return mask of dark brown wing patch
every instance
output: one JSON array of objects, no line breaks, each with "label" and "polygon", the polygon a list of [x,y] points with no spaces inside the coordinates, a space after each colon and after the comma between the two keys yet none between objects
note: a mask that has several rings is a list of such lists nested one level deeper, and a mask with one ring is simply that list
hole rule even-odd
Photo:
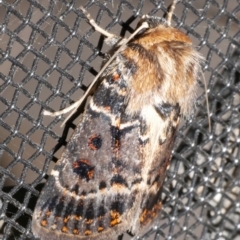
[{"label": "dark brown wing patch", "polygon": [[101,148],[102,144],[102,139],[100,135],[101,134],[95,134],[91,136],[88,140],[88,145],[91,150],[97,150]]},{"label": "dark brown wing patch", "polygon": [[73,172],[79,176],[80,178],[85,179],[88,181],[92,179],[93,179],[94,175],[94,169],[95,167],[91,165],[89,161],[85,159],[79,159],[73,163]]}]

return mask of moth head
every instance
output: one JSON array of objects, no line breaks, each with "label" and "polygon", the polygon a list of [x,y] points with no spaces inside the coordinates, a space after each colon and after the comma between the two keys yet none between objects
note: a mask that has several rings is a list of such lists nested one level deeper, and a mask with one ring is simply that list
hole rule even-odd
[{"label": "moth head", "polygon": [[169,27],[171,26],[171,22],[174,10],[175,10],[176,5],[178,1],[179,0],[173,0],[171,5],[168,7],[168,11],[167,12],[163,17],[151,16],[147,15],[143,15],[139,23],[138,24],[138,28],[143,22],[147,22],[149,26],[149,28],[154,28],[160,25],[164,25],[165,27]]},{"label": "moth head", "polygon": [[149,24],[149,28],[154,28],[160,25],[163,25],[167,27],[168,26],[167,21],[165,18],[155,16],[143,15],[141,19],[138,24],[140,25],[141,24],[144,22],[147,22]]}]

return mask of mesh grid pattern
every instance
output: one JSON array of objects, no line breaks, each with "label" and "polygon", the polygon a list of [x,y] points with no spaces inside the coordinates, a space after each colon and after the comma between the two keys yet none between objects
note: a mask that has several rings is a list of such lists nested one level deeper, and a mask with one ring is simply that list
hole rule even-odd
[{"label": "mesh grid pattern", "polygon": [[[101,67],[101,61],[107,49],[103,42],[103,37],[96,33],[86,21],[79,8],[80,1],[72,0],[53,1],[41,0],[1,0],[0,6],[0,160],[0,239],[34,239],[31,230],[31,217],[36,201],[49,173],[62,152],[79,120],[83,107],[74,115],[63,129],[59,128],[65,116],[53,118],[42,116],[42,109],[54,111],[61,109],[79,99]],[[208,85],[209,105],[211,124],[211,132],[208,124],[206,106],[202,82],[197,107],[197,114],[192,120],[184,124],[179,131],[173,158],[163,189],[163,210],[158,225],[145,234],[145,239],[240,239],[239,225],[240,219],[240,92],[239,86],[240,76],[240,0],[214,0],[196,1],[180,0],[173,18],[173,24],[189,35],[206,60],[202,68]],[[106,1],[87,0],[81,2],[100,26],[120,35],[130,35],[142,14],[162,16],[170,2],[158,0],[136,0]],[[127,234],[122,239],[130,239]]]}]

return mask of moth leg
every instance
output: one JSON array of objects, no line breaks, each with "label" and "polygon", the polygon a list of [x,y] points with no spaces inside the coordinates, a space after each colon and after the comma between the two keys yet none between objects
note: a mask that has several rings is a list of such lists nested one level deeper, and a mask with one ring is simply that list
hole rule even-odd
[{"label": "moth leg", "polygon": [[81,98],[76,102],[70,106],[60,111],[52,113],[48,111],[44,111],[43,114],[45,115],[56,116],[70,112],[71,112],[69,115],[62,124],[61,126],[63,126],[66,122],[73,114],[82,103],[86,97],[87,97],[91,90],[94,85],[98,79],[104,71],[119,53],[120,52],[122,51],[125,46],[126,43],[130,41],[133,37],[143,29],[148,28],[149,28],[149,24],[147,22],[143,22],[134,32],[133,34],[126,39],[124,39],[120,42],[124,41],[124,42],[119,48],[105,64],[96,76],[92,82],[89,86],[87,90]]},{"label": "moth leg", "polygon": [[176,6],[178,0],[173,0],[171,6],[170,4],[169,10],[167,16],[167,22],[170,27],[171,25],[172,16]]},{"label": "moth leg", "polygon": [[66,108],[65,108],[62,110],[54,112],[50,112],[46,110],[43,110],[43,115],[44,115],[53,116],[51,117],[57,116],[68,113],[68,112],[72,111],[72,110],[77,108],[78,106],[78,102],[75,102],[75,103]]}]

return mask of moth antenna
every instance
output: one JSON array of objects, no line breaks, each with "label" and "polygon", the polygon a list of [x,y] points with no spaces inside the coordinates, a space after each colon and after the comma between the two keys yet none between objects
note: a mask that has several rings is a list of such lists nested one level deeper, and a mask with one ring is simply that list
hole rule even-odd
[{"label": "moth antenna", "polygon": [[171,26],[171,22],[173,13],[175,9],[176,5],[178,1],[179,0],[173,0],[173,1],[167,14],[167,22],[168,26]]},{"label": "moth antenna", "polygon": [[52,113],[48,111],[45,110],[43,113],[44,115],[55,116],[56,116],[67,113],[71,111],[71,112],[64,121],[61,125],[61,127],[65,124],[68,119],[72,116],[88,95],[94,85],[97,81],[100,76],[109,65],[112,62],[119,52],[121,52],[129,41],[134,38],[135,35],[139,33],[142,29],[147,28],[149,28],[149,24],[147,22],[143,22],[142,25],[139,26],[126,40],[123,45],[122,44],[119,48],[106,63],[102,68],[98,74],[96,76],[90,85],[87,90],[84,94],[79,100],[69,107],[57,112]]},{"label": "moth antenna", "polygon": [[77,104],[77,102],[74,103],[70,105],[70,106],[63,109],[59,111],[54,112],[46,111],[48,110],[43,110],[43,115],[47,116],[51,116],[52,117],[57,116],[68,113],[69,112],[73,109],[76,108]]},{"label": "moth antenna", "polygon": [[110,33],[104,29],[99,26],[87,11],[84,7],[81,6],[80,8],[87,18],[89,22],[95,30],[107,37],[110,38],[114,37],[115,35],[111,33]]},{"label": "moth antenna", "polygon": [[207,91],[207,85],[206,80],[202,71],[201,70],[201,74],[203,79],[205,94],[206,104],[208,119],[209,128],[209,132],[211,132],[211,123],[210,114],[209,103]]},{"label": "moth antenna", "polygon": [[71,117],[82,103],[84,100],[88,95],[92,88],[95,84],[100,76],[109,65],[114,59],[117,55],[118,53],[122,51],[127,43],[140,31],[145,28],[148,28],[149,26],[147,22],[143,22],[141,26],[134,31],[132,35],[129,36],[129,38],[127,38],[125,43],[122,45],[121,46],[112,56],[102,68],[95,78],[94,79],[86,91],[81,99],[80,99],[75,103],[73,104],[75,105],[72,111],[64,121],[61,125],[61,127],[65,124],[67,120]]}]

